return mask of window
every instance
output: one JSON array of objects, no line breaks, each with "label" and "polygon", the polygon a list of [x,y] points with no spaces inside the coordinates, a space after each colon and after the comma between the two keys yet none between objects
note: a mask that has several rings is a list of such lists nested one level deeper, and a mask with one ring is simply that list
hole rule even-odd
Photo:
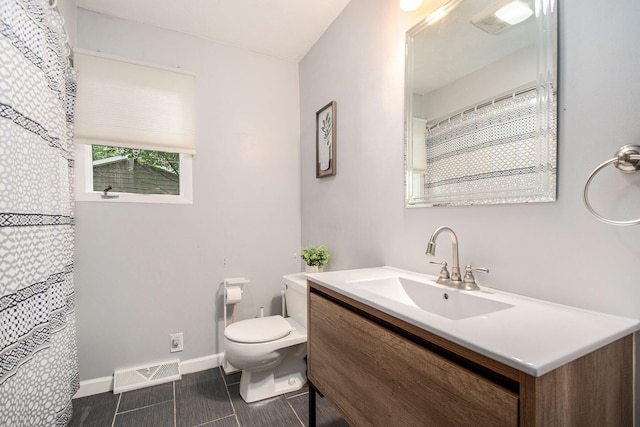
[{"label": "window", "polygon": [[192,155],[178,153],[95,145],[76,145],[76,200],[81,201],[136,202],[147,203],[178,203],[187,204],[192,203]]},{"label": "window", "polygon": [[157,194],[180,195],[180,168],[179,153],[134,149],[118,147],[92,145],[92,161],[93,191],[100,191],[109,191],[140,194]]},{"label": "window", "polygon": [[132,61],[112,56],[80,50],[75,52],[74,59],[78,75],[75,122],[76,162],[76,200],[170,203],[192,203],[192,160],[195,153],[195,74],[186,71]]}]

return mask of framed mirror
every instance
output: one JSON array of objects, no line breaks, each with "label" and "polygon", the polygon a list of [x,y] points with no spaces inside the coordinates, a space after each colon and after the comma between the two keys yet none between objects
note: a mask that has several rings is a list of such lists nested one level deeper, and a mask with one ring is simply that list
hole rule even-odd
[{"label": "framed mirror", "polygon": [[554,0],[431,0],[435,5],[432,13],[406,33],[405,92],[405,179],[406,207],[412,207],[547,202],[556,200],[557,89],[557,6]]}]

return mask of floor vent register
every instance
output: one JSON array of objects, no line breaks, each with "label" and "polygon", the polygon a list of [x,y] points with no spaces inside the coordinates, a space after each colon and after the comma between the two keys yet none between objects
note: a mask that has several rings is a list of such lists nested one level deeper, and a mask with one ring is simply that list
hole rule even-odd
[{"label": "floor vent register", "polygon": [[113,390],[114,394],[174,381],[181,379],[180,366],[180,361],[178,359],[150,365],[133,368],[118,370],[114,371],[114,386]]}]

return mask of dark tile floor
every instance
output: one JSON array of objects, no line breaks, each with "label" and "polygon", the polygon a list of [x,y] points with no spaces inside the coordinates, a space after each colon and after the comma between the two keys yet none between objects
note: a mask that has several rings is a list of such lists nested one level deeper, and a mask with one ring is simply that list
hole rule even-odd
[{"label": "dark tile floor", "polygon": [[[225,375],[219,367],[210,370],[184,375],[181,380],[115,395],[111,392],[75,399],[73,403],[73,416],[69,426],[103,427],[165,427],[199,426],[216,427],[292,427],[309,426],[308,386],[296,392],[249,404],[243,401],[239,394],[240,373]],[[317,426],[348,427],[349,425],[325,399],[317,397]]]}]

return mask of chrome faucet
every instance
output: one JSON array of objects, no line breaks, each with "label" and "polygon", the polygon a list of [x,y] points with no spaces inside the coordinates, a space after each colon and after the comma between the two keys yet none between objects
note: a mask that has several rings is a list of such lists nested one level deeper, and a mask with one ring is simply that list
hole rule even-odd
[{"label": "chrome faucet", "polygon": [[436,240],[439,234],[443,231],[447,231],[452,241],[452,252],[453,250],[452,269],[450,279],[445,279],[441,276],[437,281],[437,283],[456,285],[458,285],[462,283],[459,264],[458,239],[454,231],[449,227],[445,226],[441,226],[434,231],[429,240],[426,252],[426,255],[431,256],[435,256],[436,244]]}]

